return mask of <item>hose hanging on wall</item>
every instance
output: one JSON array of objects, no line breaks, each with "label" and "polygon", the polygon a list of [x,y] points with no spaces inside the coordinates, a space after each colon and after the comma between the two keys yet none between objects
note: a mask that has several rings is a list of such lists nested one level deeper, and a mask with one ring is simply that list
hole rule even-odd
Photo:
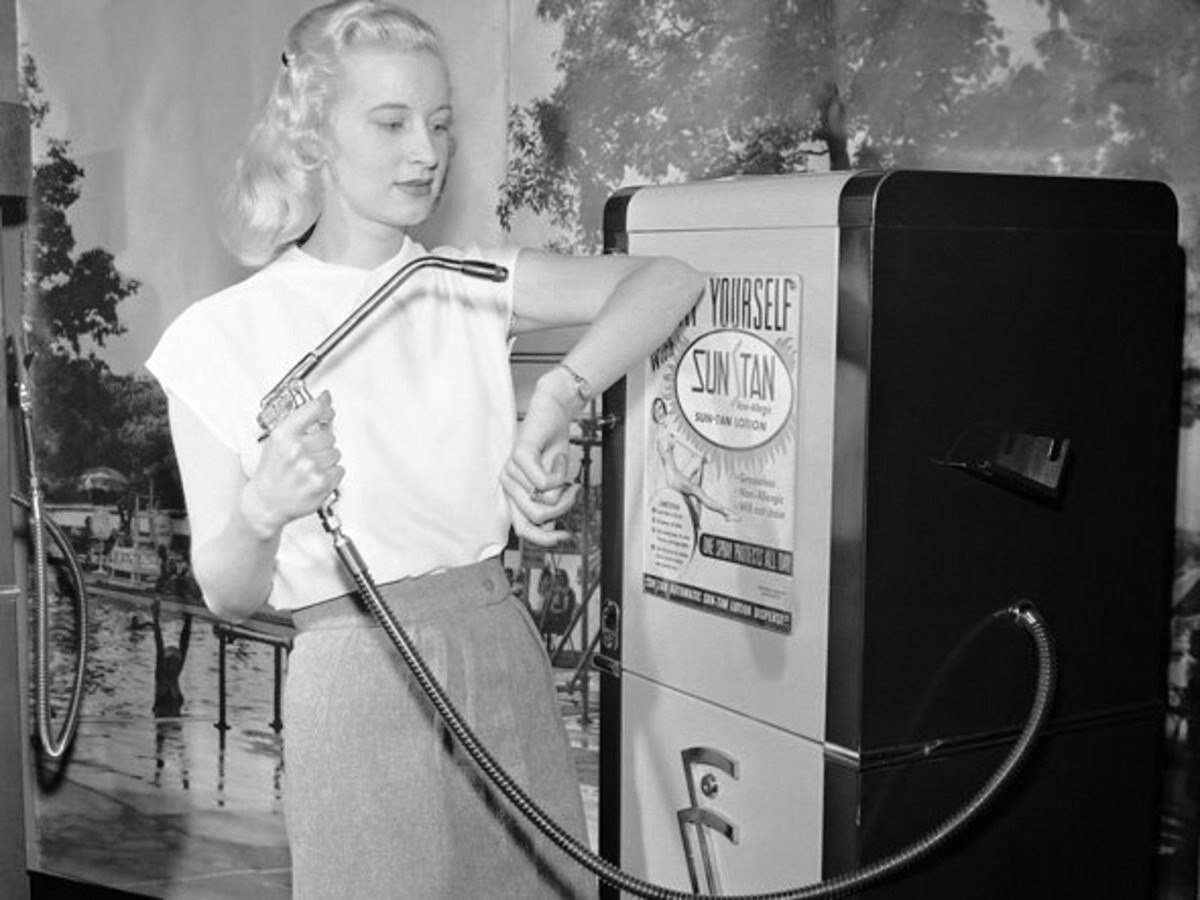
[{"label": "hose hanging on wall", "polygon": [[[64,756],[77,730],[79,713],[84,691],[88,626],[86,584],[69,538],[51,518],[42,516],[41,527],[48,533],[62,555],[67,566],[77,599],[78,647],[67,716],[57,737],[51,737],[49,724],[51,719],[48,696],[48,669],[40,663],[47,656],[45,649],[48,645],[48,596],[44,594],[42,586],[45,582],[44,540],[34,536],[35,552],[37,543],[42,543],[43,563],[37,567],[44,573],[36,577],[38,642],[35,652],[38,660],[36,698],[38,737],[46,756],[55,761]],[[32,513],[34,504],[28,497],[13,492],[11,499],[17,506]],[[35,516],[31,515],[30,522],[31,528],[36,529]]]},{"label": "hose hanging on wall", "polygon": [[[87,664],[88,620],[86,585],[73,548],[68,538],[51,518],[45,515],[33,433],[32,397],[25,375],[25,365],[10,343],[10,357],[21,374],[17,382],[19,418],[25,457],[28,497],[13,492],[12,501],[30,513],[28,523],[32,541],[36,616],[35,649],[35,712],[37,736],[44,755],[55,762],[65,756],[77,730]],[[77,610],[76,661],[65,717],[56,734],[51,726],[52,713],[49,698],[50,598],[45,537],[48,532],[66,562],[75,591]]]},{"label": "hose hanging on wall", "polygon": [[[621,890],[651,900],[693,900],[704,896],[649,883],[618,868],[580,843],[542,810],[497,762],[464,721],[391,610],[385,605],[367,568],[351,539],[345,534],[333,509],[336,492],[318,510],[318,518],[331,538],[338,558],[354,581],[366,607],[382,627],[444,724],[487,778],[515,808],[560,849],[605,882]],[[811,885],[766,893],[726,896],[727,900],[809,900],[838,897],[888,878],[931,853],[970,823],[1012,777],[1026,758],[1048,716],[1056,679],[1056,663],[1050,630],[1032,603],[1022,601],[994,615],[1011,617],[1030,637],[1037,651],[1038,669],[1035,693],[1025,725],[1006,758],[978,792],[961,809],[923,837],[898,852],[858,870]],[[415,259],[398,270],[322,342],[291,369],[263,399],[259,419],[263,439],[292,410],[312,398],[304,380],[345,337],[416,271],[429,265],[499,282],[508,277],[507,269],[486,262],[429,256]]]}]

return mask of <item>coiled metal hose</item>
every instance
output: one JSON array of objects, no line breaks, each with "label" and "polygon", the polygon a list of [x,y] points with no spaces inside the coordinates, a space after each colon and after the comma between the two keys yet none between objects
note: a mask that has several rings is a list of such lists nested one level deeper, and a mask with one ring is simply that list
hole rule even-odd
[{"label": "coiled metal hose", "polygon": [[[88,619],[86,585],[73,548],[69,539],[57,524],[43,513],[39,495],[28,497],[13,492],[11,499],[19,507],[31,513],[29,523],[32,536],[36,601],[35,690],[36,727],[39,742],[46,757],[55,761],[64,757],[76,734],[85,685],[88,635]],[[47,531],[62,554],[75,589],[77,608],[77,648],[75,669],[65,717],[57,734],[52,734],[49,692],[49,598],[45,538]]]},{"label": "coiled metal hose", "polygon": [[[647,882],[618,868],[576,840],[542,810],[503,769],[465,723],[397,619],[385,603],[351,540],[342,531],[336,516],[327,507],[318,512],[322,523],[332,538],[338,557],[354,580],[366,606],[388,636],[441,719],[482,772],[514,807],[553,843],[603,881],[623,891],[652,900],[696,900],[698,895]],[[1055,686],[1057,665],[1050,630],[1032,603],[1023,601],[993,615],[1012,617],[1034,642],[1038,659],[1038,673],[1034,698],[1025,725],[1005,759],[980,790],[960,810],[908,847],[855,871],[814,884],[774,892],[725,896],[727,900],[804,900],[839,897],[885,879],[931,853],[978,816],[1025,760],[1048,716]]]},{"label": "coiled metal hose", "polygon": [[[17,347],[10,338],[6,349],[16,374],[18,418],[25,458],[28,496],[12,493],[12,501],[30,513],[28,525],[32,540],[36,619],[35,654],[35,715],[37,736],[45,756],[56,762],[64,757],[76,733],[85,684],[88,636],[88,614],[85,582],[70,541],[57,525],[44,513],[41,482],[34,439],[32,394],[28,382],[25,355],[17,352]],[[52,714],[49,697],[50,600],[45,537],[47,531],[61,551],[76,589],[77,611],[77,652],[73,684],[62,726],[55,735],[51,726]]]}]

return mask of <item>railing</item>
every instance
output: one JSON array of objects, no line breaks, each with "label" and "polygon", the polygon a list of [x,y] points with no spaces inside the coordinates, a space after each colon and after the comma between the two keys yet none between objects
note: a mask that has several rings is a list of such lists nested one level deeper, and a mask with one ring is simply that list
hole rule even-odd
[{"label": "railing", "polygon": [[213,630],[219,641],[219,666],[218,670],[219,704],[218,720],[214,726],[223,734],[231,728],[227,720],[227,694],[226,667],[227,646],[231,641],[244,640],[265,644],[274,648],[273,720],[268,724],[277,734],[284,728],[281,713],[283,670],[283,654],[292,650],[292,638],[225,623],[214,623]]}]

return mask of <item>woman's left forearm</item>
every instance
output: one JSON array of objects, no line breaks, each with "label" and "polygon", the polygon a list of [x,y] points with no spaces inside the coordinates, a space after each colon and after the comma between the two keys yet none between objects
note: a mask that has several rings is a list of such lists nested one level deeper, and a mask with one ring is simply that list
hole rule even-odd
[{"label": "woman's left forearm", "polygon": [[564,364],[587,381],[592,391],[597,394],[612,384],[664,342],[701,297],[705,286],[702,275],[688,265],[669,257],[647,257],[632,268],[617,282],[594,321],[564,358]]},{"label": "woman's left forearm", "polygon": [[[568,263],[543,256],[531,256],[520,315],[551,325],[566,325],[590,320],[590,325],[560,364],[547,371],[538,380],[515,439],[514,448],[500,479],[510,503],[514,526],[521,537],[538,544],[553,545],[569,536],[555,526],[556,519],[572,505],[576,493],[567,470],[569,428],[571,420],[585,414],[591,397],[598,395],[667,340],[703,294],[704,282],[699,273],[675,259],[615,257]],[[553,298],[574,289],[574,310],[554,310]]]}]

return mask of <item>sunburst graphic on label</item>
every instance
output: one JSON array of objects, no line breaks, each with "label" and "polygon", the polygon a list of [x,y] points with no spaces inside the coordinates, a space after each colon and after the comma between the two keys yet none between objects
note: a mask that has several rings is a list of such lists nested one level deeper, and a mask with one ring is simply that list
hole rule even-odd
[{"label": "sunburst graphic on label", "polygon": [[664,366],[662,394],[681,439],[708,458],[723,473],[763,467],[785,453],[796,438],[795,408],[797,355],[795,338],[788,333],[768,340],[752,332],[735,329],[719,329],[704,332],[695,337],[681,336],[685,349]]}]

